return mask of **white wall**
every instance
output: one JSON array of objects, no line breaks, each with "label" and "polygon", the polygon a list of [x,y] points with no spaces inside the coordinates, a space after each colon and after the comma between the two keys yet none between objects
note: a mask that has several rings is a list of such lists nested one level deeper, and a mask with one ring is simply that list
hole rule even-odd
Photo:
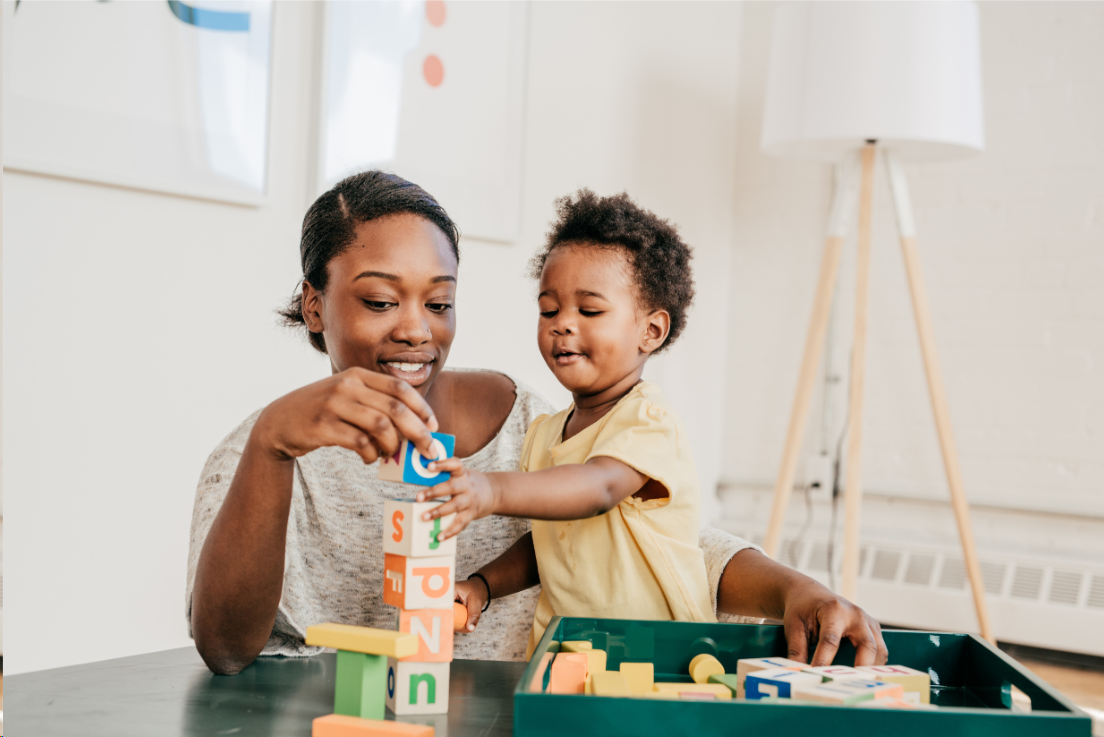
[{"label": "white wall", "polygon": [[277,327],[273,310],[289,297],[299,278],[297,230],[307,203],[313,7],[288,2],[276,12],[270,144],[269,204],[255,209],[16,173],[4,172],[3,406],[4,488],[7,498],[7,631],[6,672],[15,673],[187,645],[183,597],[189,525],[195,486],[208,452],[243,418],[281,393],[325,375],[329,367],[298,338]]},{"label": "white wall", "polygon": [[[923,263],[968,498],[991,508],[978,518],[981,549],[1028,551],[1063,556],[1087,564],[1104,559],[1104,241],[1104,7],[1101,3],[980,3],[987,145],[984,155],[960,162],[908,166]],[[726,484],[735,490],[769,489],[778,470],[821,253],[831,186],[830,170],[822,164],[766,157],[758,147],[773,4],[752,3],[745,7],[737,151],[736,227],[729,337],[730,390],[726,407],[725,445],[732,453]],[[944,500],[947,493],[886,182],[879,178],[876,196],[863,486],[881,496]],[[864,536],[908,536],[955,541],[953,522],[947,513],[934,519],[921,506],[897,503],[865,517]],[[852,249],[843,267],[839,352],[846,376],[854,300]],[[752,497],[736,495],[728,508],[735,523],[764,529],[767,508]],[[805,440],[806,455],[819,448],[819,395]],[[789,521],[797,528],[806,512],[796,500]]]},{"label": "white wall", "polygon": [[[297,337],[277,327],[273,309],[289,296],[298,279],[298,229],[308,198],[316,8],[281,2],[276,14],[270,154],[270,202],[262,208],[246,208],[22,174],[4,173],[4,485],[8,501],[8,624],[7,673],[15,673],[189,645],[183,615],[185,560],[194,487],[207,454],[243,417],[290,389],[325,375],[328,365]],[[676,222],[696,251],[698,302],[679,345],[647,370],[681,410],[692,438],[704,489],[715,489],[720,457],[721,404],[715,387],[723,383],[727,278],[732,239],[733,161],[740,6],[733,4],[539,3],[531,7],[522,240],[511,246],[464,240],[458,302],[459,330],[451,365],[500,368],[531,384],[561,407],[569,401],[535,351],[533,285],[522,276],[553,215],[552,200],[585,185],[605,195],[626,189],[643,205]],[[706,492],[706,517],[715,518],[716,500]]]}]

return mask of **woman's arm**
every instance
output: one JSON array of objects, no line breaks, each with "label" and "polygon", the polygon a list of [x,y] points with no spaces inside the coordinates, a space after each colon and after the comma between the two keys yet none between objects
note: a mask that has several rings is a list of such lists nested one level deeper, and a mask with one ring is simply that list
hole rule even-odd
[{"label": "woman's arm", "polygon": [[422,397],[404,382],[355,367],[295,391],[271,403],[258,418],[247,441],[229,489],[201,549],[192,594],[191,626],[199,653],[212,671],[227,674],[240,672],[261,652],[271,633],[282,592],[286,535],[291,501],[294,459],[323,446],[339,446],[355,451],[369,464],[382,453],[391,453],[398,449],[400,434],[411,439],[428,453],[436,420]]},{"label": "woman's arm", "polygon": [[481,616],[484,605],[492,598],[502,598],[532,588],[540,583],[531,531],[517,540],[510,548],[497,558],[483,567],[477,572],[485,579],[485,583],[477,578],[456,582],[457,598],[467,607],[468,613],[466,632],[474,631]]},{"label": "woman's arm", "polygon": [[756,550],[748,548],[736,553],[728,563],[719,583],[718,596],[718,610],[726,614],[766,617],[783,621],[789,658],[803,662],[809,661],[810,643],[816,647],[810,663],[814,666],[830,665],[843,639],[849,639],[856,648],[855,665],[886,664],[888,652],[878,623],[861,609],[807,576],[771,560]]},{"label": "woman's arm", "polygon": [[450,480],[418,493],[418,502],[450,496],[450,500],[422,515],[426,521],[454,513],[456,517],[452,524],[439,535],[441,540],[457,535],[473,520],[493,514],[544,520],[569,520],[584,519],[603,514],[616,506],[627,497],[642,491],[651,494],[651,486],[658,484],[627,464],[609,457],[595,457],[583,464],[570,464],[529,472],[512,472],[482,473],[466,470],[457,458],[430,463],[429,470],[452,473]]}]

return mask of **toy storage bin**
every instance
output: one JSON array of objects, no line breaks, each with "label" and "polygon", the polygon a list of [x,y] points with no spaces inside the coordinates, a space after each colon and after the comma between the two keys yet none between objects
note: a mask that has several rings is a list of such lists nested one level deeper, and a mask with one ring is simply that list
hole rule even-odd
[{"label": "toy storage bin", "polygon": [[[786,646],[782,626],[570,618],[553,618],[528,665],[514,693],[514,734],[519,737],[554,735],[589,736],[692,735],[698,737],[729,735],[784,735],[920,737],[984,736],[1003,737],[1091,737],[1091,719],[1070,701],[986,641],[972,635],[890,630],[882,631],[889,651],[889,662],[928,672],[932,683],[931,703],[941,707],[936,710],[899,710],[810,705],[763,704],[752,701],[688,701],[547,694],[548,667],[561,641],[586,639],[607,652],[607,670],[617,670],[622,662],[653,662],[656,681],[689,682],[689,662],[698,653],[711,653],[732,673],[739,658],[786,657]],[[1032,700],[1032,713],[1012,712],[1011,686],[1022,690]],[[845,641],[834,662],[852,666],[855,649]]]}]

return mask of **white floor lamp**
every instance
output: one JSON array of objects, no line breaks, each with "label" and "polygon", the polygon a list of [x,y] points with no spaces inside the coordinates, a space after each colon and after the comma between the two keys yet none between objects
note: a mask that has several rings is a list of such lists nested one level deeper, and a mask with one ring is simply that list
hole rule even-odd
[{"label": "white floor lamp", "polygon": [[837,162],[836,184],[823,259],[765,544],[768,555],[776,554],[794,478],[818,366],[822,352],[843,242],[858,199],[859,213],[856,301],[845,481],[845,520],[841,594],[853,600],[858,573],[862,470],[863,414],[874,167],[880,149],[887,167],[939,441],[982,636],[993,641],[945,393],[917,250],[915,227],[901,159],[936,161],[981,152],[984,146],[977,5],[971,2],[823,2],[781,4],[776,11],[761,146],[770,154],[806,157]]}]

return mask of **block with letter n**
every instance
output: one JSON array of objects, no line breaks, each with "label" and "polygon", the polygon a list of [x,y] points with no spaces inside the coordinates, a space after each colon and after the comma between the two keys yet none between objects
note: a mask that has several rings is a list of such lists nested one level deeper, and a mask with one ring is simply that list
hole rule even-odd
[{"label": "block with letter n", "polygon": [[446,662],[415,662],[399,661],[391,657],[388,662],[386,707],[397,715],[446,713],[448,708],[450,664]]}]

